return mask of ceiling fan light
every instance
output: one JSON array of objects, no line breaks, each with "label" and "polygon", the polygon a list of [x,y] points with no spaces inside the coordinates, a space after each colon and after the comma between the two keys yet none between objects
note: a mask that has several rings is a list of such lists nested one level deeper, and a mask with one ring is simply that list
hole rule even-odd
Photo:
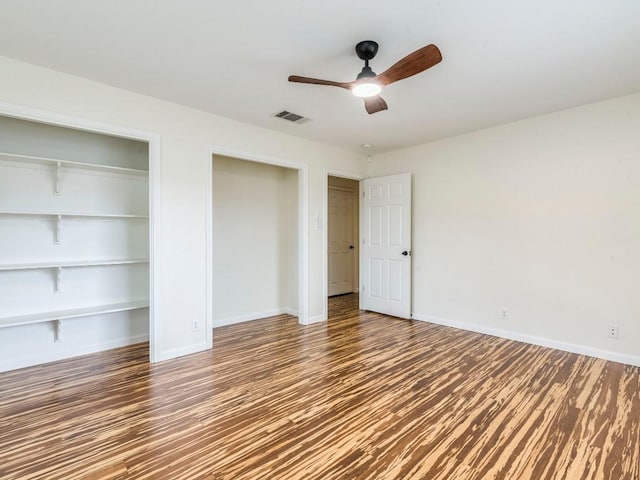
[{"label": "ceiling fan light", "polygon": [[377,95],[381,92],[382,88],[380,84],[376,82],[368,81],[359,82],[354,85],[351,90],[354,95],[359,97],[364,98],[372,97]]}]

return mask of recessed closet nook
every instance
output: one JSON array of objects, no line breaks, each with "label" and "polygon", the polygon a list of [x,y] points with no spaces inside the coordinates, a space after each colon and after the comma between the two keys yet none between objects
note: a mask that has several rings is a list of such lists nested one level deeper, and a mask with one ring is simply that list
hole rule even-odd
[{"label": "recessed closet nook", "polygon": [[0,366],[1,371],[107,349],[147,340],[149,335],[149,151],[147,142],[139,141],[8,117],[0,117],[0,348],[13,361]]}]

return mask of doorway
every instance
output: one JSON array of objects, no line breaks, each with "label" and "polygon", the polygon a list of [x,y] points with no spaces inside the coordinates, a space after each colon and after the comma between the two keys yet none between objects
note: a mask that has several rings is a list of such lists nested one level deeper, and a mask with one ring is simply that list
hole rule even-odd
[{"label": "doorway", "polygon": [[329,175],[327,182],[327,297],[359,292],[359,284],[359,182],[352,179]]},{"label": "doorway", "polygon": [[212,286],[215,298],[213,306],[213,326],[217,327],[286,313],[298,316],[298,170],[291,168],[218,155],[213,160],[212,238],[213,248]]}]

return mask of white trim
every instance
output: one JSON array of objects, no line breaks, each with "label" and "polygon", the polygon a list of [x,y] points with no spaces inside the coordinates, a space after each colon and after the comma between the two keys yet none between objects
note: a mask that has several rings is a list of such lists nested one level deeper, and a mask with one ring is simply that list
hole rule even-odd
[{"label": "white trim", "polygon": [[66,359],[83,355],[95,353],[102,351],[131,345],[148,341],[150,337],[146,334],[139,335],[113,340],[106,342],[102,342],[61,351],[55,351],[44,354],[31,356],[27,359],[13,360],[0,363],[0,372],[8,371]]},{"label": "white trim", "polygon": [[155,362],[160,362],[204,351],[208,349],[206,342],[201,342],[199,343],[185,346],[173,349],[165,350],[161,352]]},{"label": "white trim", "polygon": [[205,200],[205,243],[205,322],[206,338],[206,348],[210,350],[213,346],[213,330],[214,326],[213,317],[213,218],[213,155],[208,147],[205,152],[208,158],[207,167],[207,175],[208,181],[206,185]]},{"label": "white trim", "polygon": [[135,140],[148,141],[156,137],[160,138],[157,134],[153,133],[92,120],[84,118],[67,115],[4,102],[0,101],[0,115],[16,118],[36,121],[47,124],[73,128],[89,132],[106,134]]},{"label": "white trim", "polygon": [[319,323],[326,322],[328,319],[327,315],[319,314],[321,315],[316,315],[308,318],[308,322],[304,325],[309,325]]},{"label": "white trim", "polygon": [[[323,301],[323,311],[322,315],[314,317],[314,321],[309,323],[324,321],[328,320],[328,187],[328,177],[331,176],[359,181],[364,180],[367,176],[339,170],[331,169],[326,169],[323,181],[322,213],[325,226],[322,237],[323,273],[322,289]],[[360,205],[359,188],[355,193],[358,198],[358,205]],[[359,285],[354,285],[355,290],[354,293],[359,292]],[[360,242],[359,235],[356,241]],[[360,225],[358,225],[358,231],[360,231]],[[360,217],[360,211],[357,216]],[[358,265],[360,263],[358,258]]]},{"label": "white trim", "polygon": [[483,325],[479,325],[450,320],[430,315],[413,313],[412,319],[465,330],[516,341],[555,349],[621,363],[636,366],[640,366],[640,356],[631,355],[580,345],[550,339],[492,327]]},{"label": "white trim", "polygon": [[224,156],[261,163],[289,168],[300,170],[307,169],[307,165],[303,163],[278,158],[246,151],[228,148],[223,146],[209,145],[209,151],[211,155],[219,155]]},{"label": "white trim", "polygon": [[309,194],[308,181],[308,171],[305,164],[304,167],[298,170],[298,323],[304,325],[308,323],[309,287],[309,242],[308,219],[308,198]]},{"label": "white trim", "polygon": [[149,214],[150,292],[149,323],[150,361],[156,363],[160,346],[159,340],[161,329],[160,290],[161,280],[161,240],[160,229],[162,199],[161,194],[161,136],[155,133],[130,128],[33,108],[25,106],[12,104],[0,101],[0,115],[23,119],[87,131],[147,142],[149,147]]},{"label": "white trim", "polygon": [[284,307],[280,309],[281,311],[280,315],[281,314],[285,314],[293,316],[298,317],[298,310],[293,308],[288,307]]},{"label": "white trim", "polygon": [[225,156],[250,161],[293,169],[298,171],[298,322],[303,325],[307,322],[309,298],[308,260],[308,246],[309,242],[308,227],[308,166],[303,163],[285,160],[256,153],[232,149],[223,146],[211,145],[208,148],[208,159],[211,174],[207,180],[207,201],[212,205],[208,207],[207,236],[207,252],[208,258],[205,265],[207,282],[206,299],[207,310],[206,329],[211,330],[214,324],[212,311],[214,293],[212,288],[213,270],[212,222],[213,214],[212,210],[213,188],[213,162],[216,155]]},{"label": "white trim", "polygon": [[162,176],[161,136],[153,134],[149,140],[149,234],[150,242],[149,247],[150,267],[150,296],[149,351],[151,364],[157,362],[160,352],[162,324],[161,303],[162,282],[161,267],[162,249],[161,218],[162,196],[161,192]]},{"label": "white trim", "polygon": [[294,316],[298,316],[298,312],[294,309],[286,307],[283,308],[275,309],[266,311],[249,313],[215,320],[214,324],[214,328],[237,324],[266,318],[286,314]]}]

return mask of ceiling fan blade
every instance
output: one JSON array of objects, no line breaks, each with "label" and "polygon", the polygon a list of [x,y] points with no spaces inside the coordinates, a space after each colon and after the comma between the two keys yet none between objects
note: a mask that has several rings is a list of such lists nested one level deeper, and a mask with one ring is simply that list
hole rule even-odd
[{"label": "ceiling fan blade", "polygon": [[437,46],[430,44],[408,55],[393,65],[377,77],[378,81],[384,86],[388,85],[399,80],[418,74],[439,63],[442,59],[441,53]]},{"label": "ceiling fan blade", "polygon": [[334,86],[350,90],[352,83],[350,82],[337,82],[306,77],[292,75],[287,78],[291,82],[311,84],[320,85]]},{"label": "ceiling fan blade", "polygon": [[376,113],[380,111],[387,110],[388,107],[385,101],[380,95],[371,97],[364,98],[365,106],[366,111],[370,114]]}]

